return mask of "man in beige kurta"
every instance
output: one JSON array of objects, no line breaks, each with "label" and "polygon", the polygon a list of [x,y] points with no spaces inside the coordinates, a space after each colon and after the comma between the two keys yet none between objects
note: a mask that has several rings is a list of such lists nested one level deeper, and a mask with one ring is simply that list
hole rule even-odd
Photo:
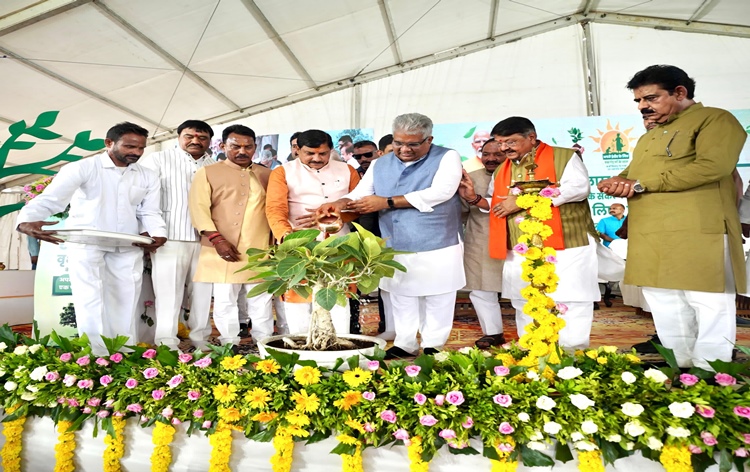
[{"label": "man in beige kurta", "polygon": [[[252,159],[255,149],[255,134],[251,129],[241,125],[233,125],[223,130],[222,147],[228,159],[215,165],[199,169],[196,173],[190,192],[190,213],[193,224],[201,235],[201,248],[198,267],[193,281],[214,283],[214,322],[219,331],[222,344],[239,344],[238,295],[243,285],[249,290],[257,284],[246,283],[253,273],[241,270],[246,262],[245,252],[250,248],[267,248],[270,240],[270,229],[265,214],[265,197],[270,169],[259,165],[253,165]],[[252,324],[251,336],[257,341],[273,334],[273,317],[271,307],[271,294],[263,294],[246,300]]]},{"label": "man in beige kurta", "polygon": [[[502,273],[504,260],[491,258],[489,254],[489,214],[464,199],[461,204],[466,218],[464,238],[464,266],[466,277],[466,285],[464,289],[470,291],[469,296],[478,318],[484,336],[475,342],[478,348],[484,349],[505,343],[499,301],[499,297],[502,287]],[[477,195],[485,195],[494,171],[505,159],[505,153],[501,151],[498,143],[492,139],[482,144],[480,154],[483,167],[468,173],[464,170],[465,178],[470,179]]]},{"label": "man in beige kurta", "polygon": [[643,115],[657,124],[638,141],[630,166],[618,176],[601,182],[598,189],[610,195],[629,198],[628,249],[625,283],[643,287],[643,294],[652,311],[658,336],[664,346],[673,350],[679,366],[711,369],[708,361],[716,360],[731,361],[736,334],[735,292],[746,287],[740,225],[736,204],[736,190],[732,175],[747,133],[728,111],[704,106],[693,99],[695,83],[685,72],[675,66],[652,66],[634,75],[628,84]]}]

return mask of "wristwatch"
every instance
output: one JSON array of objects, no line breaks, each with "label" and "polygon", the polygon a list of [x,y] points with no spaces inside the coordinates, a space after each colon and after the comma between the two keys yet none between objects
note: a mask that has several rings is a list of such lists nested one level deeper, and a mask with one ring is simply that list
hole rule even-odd
[{"label": "wristwatch", "polygon": [[388,197],[387,200],[388,207],[391,209],[395,209],[395,205],[394,201],[392,197]]},{"label": "wristwatch", "polygon": [[646,188],[641,185],[639,181],[635,181],[637,182],[633,185],[633,189],[635,193],[641,193],[645,192]]}]

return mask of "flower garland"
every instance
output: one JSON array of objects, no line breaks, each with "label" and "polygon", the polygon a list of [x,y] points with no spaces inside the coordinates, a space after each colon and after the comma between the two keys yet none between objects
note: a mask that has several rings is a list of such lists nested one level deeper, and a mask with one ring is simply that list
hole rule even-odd
[{"label": "flower garland", "polygon": [[[26,421],[26,416],[21,416],[15,420],[3,423],[3,433],[5,437],[5,443],[0,453],[0,458],[2,458],[2,468],[7,472],[21,472],[22,435],[24,424]],[[17,410],[20,406],[16,405],[5,410],[5,414],[10,414]]]},{"label": "flower garland", "polygon": [[54,472],[72,472],[75,470],[74,457],[74,453],[76,446],[75,432],[69,430],[73,423],[69,421],[59,421],[57,429],[59,434],[58,438],[58,442],[55,447],[55,457],[56,461],[54,469]]},{"label": "flower garland", "polygon": [[120,461],[124,455],[124,430],[126,423],[125,419],[121,417],[112,417],[112,424],[114,432],[114,437],[108,434],[103,438],[106,445],[103,455],[103,468],[104,472],[121,472],[121,466]]},{"label": "flower garland", "polygon": [[343,472],[364,472],[362,454],[362,447],[359,441],[356,445],[356,450],[353,455],[341,454],[342,460],[343,461],[342,468]]},{"label": "flower garland", "polygon": [[421,455],[423,450],[422,445],[422,439],[420,436],[416,436],[411,439],[407,449],[408,457],[410,461],[410,472],[427,472],[429,469],[429,462],[423,461]]},{"label": "flower garland", "polygon": [[220,420],[217,425],[215,432],[209,436],[209,441],[212,447],[210,462],[209,472],[230,472],[229,462],[231,454],[232,440],[232,431],[233,427],[225,422],[224,420]]},{"label": "flower garland", "polygon": [[156,422],[153,433],[152,442],[155,446],[151,457],[152,472],[167,472],[172,461],[172,456],[170,448],[175,432],[174,426],[160,422]]},{"label": "flower garland", "polygon": [[516,443],[511,436],[505,436],[504,440],[499,441],[495,448],[500,460],[492,460],[492,472],[515,472],[517,469],[518,462],[510,459],[510,457],[515,448]]},{"label": "flower garland", "polygon": [[605,468],[603,464],[601,454],[599,450],[587,451],[582,451],[578,450],[578,459],[579,463],[578,468],[580,472],[604,472]]},{"label": "flower garland", "polygon": [[691,452],[687,446],[683,446],[665,445],[661,452],[660,461],[667,472],[692,472],[693,470],[691,459]]},{"label": "flower garland", "polygon": [[275,453],[270,459],[272,466],[274,472],[288,472],[291,470],[292,460],[292,456],[294,448],[294,441],[292,435],[291,428],[281,426],[278,427],[274,436],[273,443],[275,449]]}]

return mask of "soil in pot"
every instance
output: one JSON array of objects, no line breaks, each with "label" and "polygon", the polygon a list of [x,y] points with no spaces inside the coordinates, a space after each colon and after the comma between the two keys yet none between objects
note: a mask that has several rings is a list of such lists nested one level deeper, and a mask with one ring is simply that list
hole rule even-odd
[{"label": "soil in pot", "polygon": [[[365,349],[374,347],[378,343],[358,339],[346,338],[349,341],[353,343],[356,347],[356,349]],[[268,343],[267,346],[273,348],[290,349],[281,338]],[[306,341],[306,337],[302,336],[294,336],[289,338],[291,339],[299,344],[304,344]],[[323,352],[350,350],[352,349],[349,348],[338,346]],[[310,349],[301,349],[304,350],[308,350],[313,351]]]}]

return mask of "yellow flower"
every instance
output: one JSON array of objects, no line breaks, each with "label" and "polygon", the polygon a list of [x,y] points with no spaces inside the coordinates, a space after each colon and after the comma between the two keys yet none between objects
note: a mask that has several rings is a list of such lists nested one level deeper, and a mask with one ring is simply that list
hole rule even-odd
[{"label": "yellow flower", "polygon": [[659,460],[667,471],[672,472],[689,472],[693,470],[691,462],[691,453],[686,446],[665,445],[662,450]]},{"label": "yellow flower", "polygon": [[593,360],[597,359],[598,355],[598,351],[595,349],[590,349],[585,351],[585,355]]},{"label": "yellow flower", "polygon": [[269,373],[274,374],[278,373],[280,369],[280,365],[273,359],[268,359],[260,361],[256,364],[256,369],[264,373],[269,374]]},{"label": "yellow flower", "polygon": [[350,390],[342,393],[342,399],[334,401],[334,405],[346,411],[350,410],[352,406],[360,403],[362,396],[361,392]]},{"label": "yellow flower", "polygon": [[213,388],[213,394],[216,399],[222,403],[226,403],[235,400],[237,395],[236,396],[237,387],[232,384],[219,384]]},{"label": "yellow flower", "polygon": [[310,424],[309,418],[306,414],[299,412],[293,411],[289,412],[285,415],[285,419],[291,424],[297,426],[306,426]]},{"label": "yellow flower", "polygon": [[345,423],[346,425],[355,430],[363,434],[366,433],[362,424],[354,420],[348,419]]},{"label": "yellow flower", "polygon": [[606,365],[608,361],[606,357],[600,357],[602,356],[596,358],[596,359],[599,364]]},{"label": "yellow flower", "polygon": [[495,357],[495,359],[501,360],[504,366],[508,367],[513,366],[517,363],[515,359],[511,354],[507,353],[498,353]]},{"label": "yellow flower", "polygon": [[368,383],[372,376],[372,372],[363,370],[359,366],[343,373],[342,377],[345,382],[351,387],[357,388],[360,385]]},{"label": "yellow flower", "polygon": [[262,422],[265,423],[269,422],[278,416],[277,413],[271,412],[261,412],[250,418],[254,421]]},{"label": "yellow flower", "polygon": [[301,427],[293,426],[288,429],[289,433],[293,436],[301,437],[305,437],[309,436],[309,432]]},{"label": "yellow flower", "polygon": [[320,380],[321,373],[317,368],[306,366],[304,366],[294,372],[294,376],[296,381],[302,385],[312,385],[317,384]]},{"label": "yellow flower", "polygon": [[220,407],[218,411],[219,413],[219,417],[223,420],[227,422],[234,422],[240,420],[242,417],[242,413],[238,409],[233,407],[225,408]]},{"label": "yellow flower", "polygon": [[190,334],[190,330],[186,327],[186,325],[180,322],[178,325],[178,329],[177,336],[182,339],[188,339]]},{"label": "yellow flower", "polygon": [[640,363],[641,361],[642,360],[638,357],[632,354],[625,354],[625,358],[632,363]]},{"label": "yellow flower", "polygon": [[601,346],[599,349],[604,352],[609,354],[613,354],[617,352],[618,348],[615,346]]},{"label": "yellow flower", "polygon": [[256,387],[245,395],[244,399],[249,403],[250,408],[255,409],[261,409],[267,407],[267,402],[271,400],[270,393],[264,389]]},{"label": "yellow flower", "polygon": [[595,450],[593,451],[578,451],[579,467],[579,472],[604,472],[605,468],[602,461],[601,451]]},{"label": "yellow flower", "polygon": [[336,439],[341,442],[348,445],[352,445],[357,444],[357,439],[351,436],[345,434],[341,434],[336,437]]},{"label": "yellow flower", "polygon": [[312,413],[318,410],[320,402],[318,397],[316,394],[308,395],[304,388],[299,392],[295,392],[290,397],[292,401],[296,402],[296,410],[304,411],[306,413]]},{"label": "yellow flower", "polygon": [[221,362],[221,366],[226,370],[237,370],[244,366],[248,362],[242,355],[237,355],[232,357],[225,357]]}]

